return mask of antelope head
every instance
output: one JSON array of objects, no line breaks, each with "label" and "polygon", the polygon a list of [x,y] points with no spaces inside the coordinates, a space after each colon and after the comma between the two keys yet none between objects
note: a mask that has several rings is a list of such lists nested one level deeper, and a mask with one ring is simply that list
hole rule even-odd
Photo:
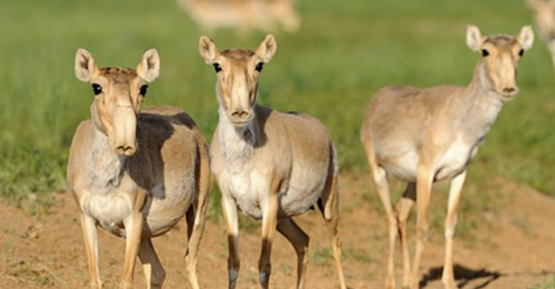
[{"label": "antelope head", "polygon": [[118,154],[128,156],[134,154],[137,149],[136,136],[137,121],[141,105],[147,91],[147,83],[152,81],[158,77],[160,68],[158,52],[154,49],[148,50],[143,56],[136,69],[106,67],[108,68],[98,68],[91,53],[83,49],[78,49],[75,58],[75,74],[79,80],[91,83],[94,96],[94,100],[91,106],[92,119],[96,129],[108,137],[109,146]]},{"label": "antelope head", "polygon": [[513,99],[518,92],[518,88],[516,84],[516,79],[519,63],[525,51],[532,47],[534,37],[533,32],[530,26],[524,26],[517,37],[505,35],[498,35],[487,37],[482,36],[478,27],[471,25],[467,27],[466,41],[469,48],[474,51],[479,51],[482,57],[477,66],[477,72],[481,86],[487,91],[493,91],[500,95],[503,101],[507,101]]},{"label": "antelope head", "polygon": [[225,115],[235,127],[244,127],[250,123],[254,116],[254,107],[256,103],[258,92],[258,80],[264,64],[270,61],[275,53],[277,48],[277,44],[273,35],[267,35],[255,51],[240,49],[231,49],[222,51],[218,51],[214,42],[207,37],[202,36],[199,41],[199,52],[207,64],[213,65],[217,76],[216,90],[220,108],[224,110]]}]

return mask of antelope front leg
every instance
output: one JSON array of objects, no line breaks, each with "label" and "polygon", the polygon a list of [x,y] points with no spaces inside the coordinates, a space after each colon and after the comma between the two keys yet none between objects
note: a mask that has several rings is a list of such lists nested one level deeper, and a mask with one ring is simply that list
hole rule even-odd
[{"label": "antelope front leg", "polygon": [[90,289],[98,289],[102,288],[102,283],[99,275],[98,256],[98,238],[96,224],[95,220],[88,216],[82,213],[81,216],[81,223],[85,246],[88,261],[88,265],[90,276]]},{"label": "antelope front leg", "polygon": [[266,206],[262,208],[263,213],[262,222],[262,241],[261,254],[259,260],[259,278],[262,289],[268,289],[271,270],[271,251],[277,227],[277,216],[279,204],[278,203],[278,194],[277,190],[271,190]]},{"label": "antelope front leg", "polygon": [[451,180],[447,216],[445,222],[445,232],[446,244],[445,259],[442,277],[442,281],[446,289],[454,289],[458,288],[455,283],[453,269],[453,260],[452,256],[453,246],[453,238],[457,221],[457,210],[460,196],[465,179],[467,171],[466,170]]},{"label": "antelope front leg", "polygon": [[123,276],[122,280],[119,286],[120,289],[125,289],[132,288],[133,278],[133,272],[136,259],[138,255],[141,238],[143,223],[143,216],[141,211],[135,208],[132,213],[124,220],[124,224],[126,231],[126,247],[124,267]]},{"label": "antelope front leg", "polygon": [[412,267],[411,284],[411,289],[419,289],[419,267],[421,258],[427,238],[428,228],[428,214],[431,191],[431,187],[433,179],[433,175],[428,167],[419,164],[416,186],[417,186],[416,195],[417,211],[416,246],[414,259]]},{"label": "antelope front leg", "polygon": [[227,196],[223,190],[222,193],[222,208],[224,217],[226,224],[228,243],[228,248],[229,252],[228,259],[228,263],[229,289],[234,289],[238,278],[240,267],[240,260],[238,252],[238,241],[239,243],[238,227],[237,206],[235,200],[231,197]]}]

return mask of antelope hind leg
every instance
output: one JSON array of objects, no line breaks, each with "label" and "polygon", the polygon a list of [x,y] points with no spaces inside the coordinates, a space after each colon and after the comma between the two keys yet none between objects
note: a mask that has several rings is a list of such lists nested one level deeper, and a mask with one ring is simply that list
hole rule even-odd
[{"label": "antelope hind leg", "polygon": [[347,289],[341,260],[342,250],[338,232],[339,214],[339,194],[337,186],[337,171],[334,175],[330,176],[326,188],[322,197],[318,202],[318,205],[323,217],[330,236],[332,250],[335,262],[341,289]]},{"label": "antelope hind leg", "polygon": [[297,264],[297,289],[301,289],[304,288],[304,282],[306,269],[308,261],[308,254],[309,237],[291,218],[279,220],[277,225],[277,229],[293,246],[296,252],[298,261]]},{"label": "antelope hind leg", "polygon": [[389,232],[389,245],[387,274],[386,283],[386,289],[391,289],[395,288],[394,267],[394,261],[395,245],[398,229],[397,219],[393,210],[387,177],[387,172],[383,168],[379,166],[375,158],[372,142],[369,140],[364,140],[363,145],[371,171],[371,174],[377,191],[387,216]]},{"label": "antelope hind leg", "polygon": [[145,275],[147,287],[149,289],[157,289],[161,288],[166,276],[166,273],[153,247],[151,239],[142,239],[141,242],[138,254],[140,260],[143,266],[143,271]]},{"label": "antelope hind leg", "polygon": [[396,208],[398,215],[399,236],[401,244],[403,259],[403,288],[409,288],[410,284],[411,271],[410,270],[410,259],[408,247],[408,237],[406,231],[406,226],[410,211],[416,199],[416,183],[408,183],[405,191],[402,197],[398,202]]}]

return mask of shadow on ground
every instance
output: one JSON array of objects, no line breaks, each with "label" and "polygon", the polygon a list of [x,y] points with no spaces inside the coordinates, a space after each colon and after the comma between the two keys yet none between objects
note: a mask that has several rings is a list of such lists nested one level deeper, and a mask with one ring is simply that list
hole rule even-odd
[{"label": "shadow on ground", "polygon": [[[476,270],[472,269],[456,264],[455,263],[454,268],[454,276],[456,281],[458,281],[458,288],[464,288],[471,281],[477,279],[485,278],[485,280],[474,287],[467,289],[479,289],[484,288],[492,282],[502,276],[502,274],[498,272],[490,271],[483,269]],[[441,280],[442,272],[444,267],[436,267],[430,269],[420,282],[420,288],[425,288],[429,281]]]}]

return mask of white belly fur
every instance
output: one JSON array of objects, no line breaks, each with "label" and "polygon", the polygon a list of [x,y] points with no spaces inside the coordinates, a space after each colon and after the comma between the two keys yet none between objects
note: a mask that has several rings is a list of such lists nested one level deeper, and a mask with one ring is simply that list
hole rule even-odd
[{"label": "white belly fur", "polygon": [[219,180],[220,186],[228,189],[221,192],[225,195],[227,190],[236,201],[238,208],[244,213],[256,219],[262,219],[262,211],[261,204],[266,203],[269,192],[269,186],[264,177],[256,171],[251,171],[243,172],[232,175],[231,176],[226,170],[221,176]]},{"label": "white belly fur", "polygon": [[89,194],[80,199],[80,205],[84,213],[97,220],[99,225],[106,230],[120,237],[125,237],[125,229],[123,225],[123,220],[132,212],[132,203],[125,194],[112,193],[104,194]]},{"label": "white belly fur", "polygon": [[[270,188],[268,183],[262,174],[257,171],[249,171],[238,174],[230,175],[226,170],[220,177],[219,182],[221,187],[226,187],[231,195],[236,201],[238,208],[244,213],[256,219],[262,219],[264,208],[270,194]],[[311,183],[310,178],[304,178],[304,182],[302,186],[296,186],[293,178],[290,185],[286,187],[280,192],[279,201],[280,208],[278,217],[293,216],[298,215],[303,213],[317,201],[323,189],[324,182],[318,182],[316,185],[306,186]],[[222,190],[222,194],[226,194],[226,190]]]},{"label": "white belly fur", "polygon": [[[133,209],[132,202],[130,194],[113,191],[107,194],[88,194],[80,200],[80,205],[84,213],[96,220],[101,227],[114,235],[122,237],[126,237],[126,231],[124,225],[124,219],[130,215]],[[157,199],[147,198],[147,203],[143,209],[143,213],[146,224],[142,235],[148,238],[163,234],[168,231],[178,223],[180,219],[184,217],[186,210],[191,204],[191,199],[171,200],[171,205],[167,199]]]},{"label": "white belly fur", "polygon": [[471,150],[468,145],[465,144],[459,140],[454,144],[441,156],[440,156],[436,162],[435,169],[435,180],[439,181],[447,178],[451,178],[461,173],[467,166],[473,154],[471,154]]},{"label": "white belly fur", "polygon": [[[456,176],[464,170],[473,155],[472,149],[459,138],[455,143],[450,146],[450,148],[437,158],[434,164],[434,181],[437,181]],[[401,180],[408,182],[416,182],[418,163],[419,160],[416,151],[410,151],[405,154],[394,157],[388,156],[384,158],[381,155],[380,165],[390,174]]]}]

